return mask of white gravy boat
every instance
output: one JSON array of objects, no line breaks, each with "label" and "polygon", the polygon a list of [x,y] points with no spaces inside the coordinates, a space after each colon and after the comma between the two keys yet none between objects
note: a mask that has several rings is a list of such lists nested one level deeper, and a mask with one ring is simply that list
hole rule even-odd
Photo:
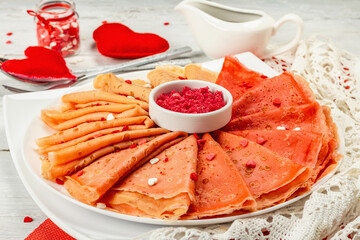
[{"label": "white gravy boat", "polygon": [[[289,50],[295,47],[301,39],[303,31],[303,22],[301,18],[294,14],[288,14],[284,16],[276,22],[270,15],[262,11],[240,9],[226,6],[213,2],[202,0],[185,0],[176,6],[175,10],[180,11],[185,17],[192,32],[200,47],[209,58],[220,58],[226,56],[249,51],[261,58],[277,55]],[[270,38],[275,35],[281,26],[281,25],[287,22],[294,22],[297,27],[297,31],[295,37],[290,41],[284,45],[273,49],[267,47]]]}]

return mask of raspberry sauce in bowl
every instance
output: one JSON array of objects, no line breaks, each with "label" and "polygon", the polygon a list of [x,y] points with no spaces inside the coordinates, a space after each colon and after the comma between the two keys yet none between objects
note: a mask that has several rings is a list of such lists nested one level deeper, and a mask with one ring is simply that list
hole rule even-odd
[{"label": "raspberry sauce in bowl", "polygon": [[162,94],[156,99],[156,103],[160,106],[166,109],[177,112],[184,113],[205,113],[214,111],[219,109],[226,105],[223,98],[221,91],[215,91],[214,93],[210,91],[208,86],[202,88],[196,89],[192,89],[187,86],[185,86],[180,92],[172,90],[171,92]]},{"label": "raspberry sauce in bowl", "polygon": [[232,104],[232,97],[229,91],[219,85],[199,80],[179,80],[161,84],[152,90],[149,97],[149,113],[152,120],[159,126],[172,131],[184,131],[190,133],[199,133],[210,132],[219,129],[227,124],[231,120]]}]

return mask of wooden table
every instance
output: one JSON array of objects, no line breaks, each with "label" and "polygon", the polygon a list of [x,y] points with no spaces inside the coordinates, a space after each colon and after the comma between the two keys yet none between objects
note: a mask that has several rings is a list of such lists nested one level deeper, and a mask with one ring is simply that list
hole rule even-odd
[{"label": "wooden table", "polygon": [[[192,47],[194,52],[188,56],[195,62],[200,62],[208,59],[197,46],[183,17],[172,9],[179,1],[160,0],[154,1],[124,0],[120,1],[110,0],[76,0],[77,8],[80,18],[81,40],[81,50],[80,55],[66,59],[69,67],[74,70],[115,64],[123,61],[104,57],[98,53],[92,39],[92,31],[105,20],[109,22],[120,22],[139,32],[151,32],[159,34],[169,41],[171,49],[187,45]],[[358,9],[360,9],[360,1],[350,0],[343,2],[335,0],[289,1],[279,0],[271,1],[263,0],[245,1],[217,0],[221,3],[245,9],[257,9],[265,11],[277,19],[286,14],[292,12],[297,14],[303,18],[305,27],[304,38],[316,33],[329,38],[339,46],[356,55],[360,55],[360,46],[358,42],[360,38],[360,18],[358,18]],[[5,136],[2,108],[2,101],[0,101],[0,239],[23,239],[30,233],[43,221],[47,218],[36,205],[26,191],[13,165]],[[1,2],[0,15],[0,57],[13,58],[22,58],[26,47],[37,44],[35,32],[33,18],[25,12],[29,9],[33,9],[37,1],[12,0]],[[283,27],[272,42],[277,43],[285,42],[291,38],[294,33],[293,26],[289,24]],[[31,223],[23,223],[24,216],[30,216],[35,220]],[[0,83],[8,78],[0,73]],[[10,93],[0,88],[0,96]],[[13,36],[6,36],[7,32],[12,32]],[[163,22],[169,22],[169,25],[164,25]],[[5,44],[9,40],[13,43]]]}]

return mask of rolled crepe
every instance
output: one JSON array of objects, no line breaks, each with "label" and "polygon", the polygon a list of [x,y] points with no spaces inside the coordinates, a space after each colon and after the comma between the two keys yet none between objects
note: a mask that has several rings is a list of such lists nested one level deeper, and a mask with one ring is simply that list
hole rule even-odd
[{"label": "rolled crepe", "polygon": [[48,152],[48,158],[53,165],[61,164],[72,161],[86,156],[104,147],[124,141],[144,137],[152,136],[162,134],[168,132],[168,130],[161,128],[150,128],[148,129],[144,129],[128,131],[118,132],[111,134],[106,135],[93,138],[84,142],[81,142],[73,146],[66,147],[54,152]]},{"label": "rolled crepe", "polygon": [[135,99],[129,98],[125,96],[120,95],[108,92],[96,90],[91,90],[93,91],[86,91],[78,92],[67,94],[62,97],[62,101],[65,103],[70,103],[83,104],[96,101],[105,101],[114,103],[127,104],[136,104],[142,107],[143,109],[148,110],[148,103]]},{"label": "rolled crepe", "polygon": [[137,125],[144,125],[144,128],[148,128],[153,126],[154,122],[149,118],[145,116],[138,117],[133,117],[121,119],[116,119],[107,121],[103,121],[84,123],[77,126],[73,128],[57,132],[49,136],[43,137],[36,140],[36,144],[40,147],[44,147],[49,145],[53,145],[62,143],[81,137],[90,133],[105,129],[113,128],[122,126]]},{"label": "rolled crepe", "polygon": [[83,158],[74,160],[73,161],[58,165],[52,165],[48,159],[44,159],[42,162],[42,176],[47,179],[54,181],[59,178],[72,174],[82,169],[94,161],[101,157],[110,153],[124,149],[129,147],[134,144],[136,144],[140,141],[145,139],[147,142],[155,138],[155,136],[151,136],[153,137],[141,138],[127,141],[116,144],[106,147],[102,148]]}]

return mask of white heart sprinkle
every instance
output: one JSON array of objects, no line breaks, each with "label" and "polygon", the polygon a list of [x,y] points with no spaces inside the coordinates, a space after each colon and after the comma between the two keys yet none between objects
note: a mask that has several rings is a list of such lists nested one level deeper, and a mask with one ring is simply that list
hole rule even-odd
[{"label": "white heart sprinkle", "polygon": [[150,163],[153,164],[157,163],[159,160],[158,158],[154,158],[150,160]]},{"label": "white heart sprinkle", "polygon": [[107,120],[108,121],[110,121],[115,119],[114,115],[111,113],[109,115],[108,113]]},{"label": "white heart sprinkle", "polygon": [[158,179],[156,178],[152,178],[148,179],[148,185],[151,186],[155,185],[157,183]]}]

